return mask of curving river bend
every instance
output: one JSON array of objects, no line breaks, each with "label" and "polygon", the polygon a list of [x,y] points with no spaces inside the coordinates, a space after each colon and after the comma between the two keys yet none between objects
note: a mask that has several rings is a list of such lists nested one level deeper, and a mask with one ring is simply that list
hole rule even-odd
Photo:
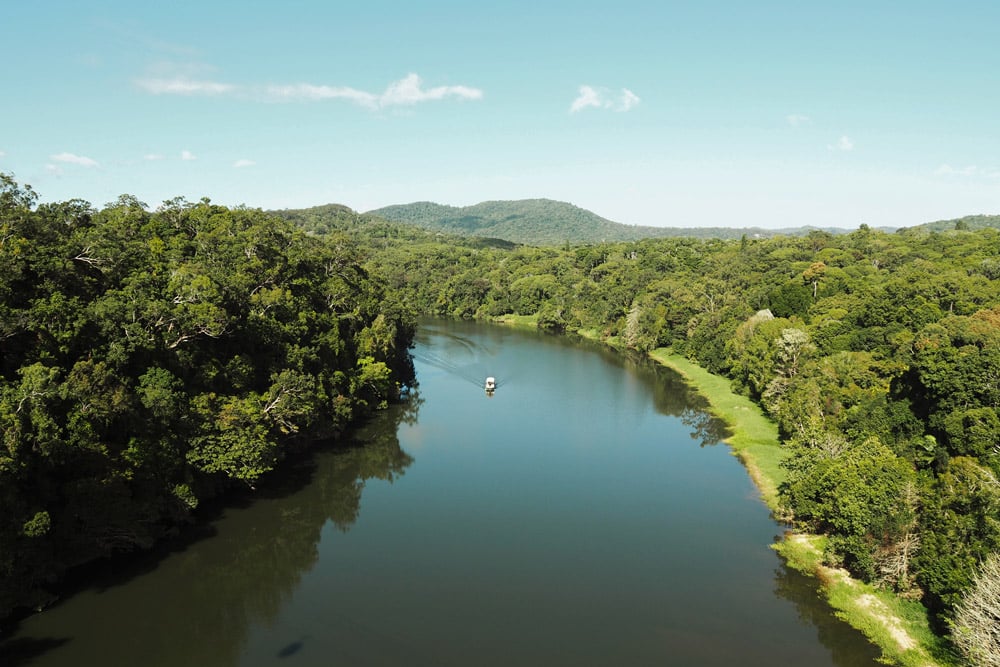
[{"label": "curving river bend", "polygon": [[[721,428],[702,411],[703,403],[669,371],[592,346],[538,334],[470,323],[425,321],[414,353],[420,386],[407,405],[390,410],[358,433],[351,448],[329,448],[275,476],[260,492],[210,513],[204,523],[160,551],[126,566],[107,566],[94,583],[12,629],[0,649],[6,665],[201,665],[217,667],[264,665],[519,665],[874,665],[878,652],[857,633],[833,617],[816,595],[813,581],[786,569],[768,546],[783,529],[770,518],[741,465],[720,442]],[[496,376],[499,386],[492,398],[481,387],[486,375]]]}]

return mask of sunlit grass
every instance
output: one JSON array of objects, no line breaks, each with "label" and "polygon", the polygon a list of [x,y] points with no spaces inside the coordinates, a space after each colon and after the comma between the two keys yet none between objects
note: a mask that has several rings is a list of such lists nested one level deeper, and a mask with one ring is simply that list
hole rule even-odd
[{"label": "sunlit grass", "polygon": [[524,328],[537,329],[538,319],[537,314],[527,315],[506,314],[496,317],[493,321],[499,324]]}]

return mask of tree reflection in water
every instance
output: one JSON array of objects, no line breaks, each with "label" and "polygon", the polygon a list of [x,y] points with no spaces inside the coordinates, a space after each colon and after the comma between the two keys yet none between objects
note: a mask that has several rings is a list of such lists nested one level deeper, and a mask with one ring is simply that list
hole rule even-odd
[{"label": "tree reflection in water", "polygon": [[[401,449],[396,436],[400,423],[413,422],[422,402],[414,389],[408,401],[381,412],[347,439],[321,448],[313,455],[291,462],[259,484],[257,492],[242,499],[231,499],[216,519],[186,531],[175,542],[126,564],[114,564],[114,573],[38,616],[26,618],[0,647],[0,656],[29,656],[32,665],[91,664],[171,664],[236,665],[253,627],[273,623],[304,577],[316,564],[322,530],[328,522],[346,532],[359,517],[364,484],[371,479],[391,481],[403,475],[414,459]],[[288,655],[295,654],[308,637],[303,637],[281,649]]]},{"label": "tree reflection in water", "polygon": [[877,664],[881,653],[876,647],[868,642],[860,632],[846,628],[844,622],[832,614],[828,605],[817,592],[819,581],[790,568],[782,562],[775,571],[774,588],[776,596],[794,602],[798,617],[806,625],[816,629],[818,639],[828,650],[834,664],[843,667],[850,667],[860,664]]}]

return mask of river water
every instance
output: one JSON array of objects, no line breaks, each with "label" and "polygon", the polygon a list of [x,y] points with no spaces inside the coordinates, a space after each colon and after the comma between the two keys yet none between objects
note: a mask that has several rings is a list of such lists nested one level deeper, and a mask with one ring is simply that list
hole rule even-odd
[{"label": "river water", "polygon": [[[204,522],[155,554],[105,568],[94,581],[14,628],[0,649],[4,665],[192,665],[196,666],[315,665],[501,666],[557,665],[874,665],[878,653],[856,632],[834,618],[815,594],[815,582],[785,568],[768,546],[780,532],[738,461],[720,441],[722,427],[704,414],[703,403],[670,372],[587,343],[472,323],[424,321],[414,354],[419,383],[408,404],[388,410],[359,432],[348,446],[329,447],[275,475],[254,494],[207,512]],[[491,397],[481,388],[486,375],[496,376],[499,387]]]}]

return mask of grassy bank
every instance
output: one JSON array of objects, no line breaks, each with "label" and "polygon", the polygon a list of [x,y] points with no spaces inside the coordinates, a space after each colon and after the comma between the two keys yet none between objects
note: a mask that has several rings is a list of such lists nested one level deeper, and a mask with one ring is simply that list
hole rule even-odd
[{"label": "grassy bank", "polygon": [[[785,559],[789,566],[817,579],[818,587],[838,617],[860,631],[883,652],[882,661],[907,667],[953,667],[962,663],[948,651],[946,641],[931,632],[924,608],[917,602],[909,601],[851,578],[846,571],[825,566],[823,561],[824,537],[791,533],[773,547]],[[777,491],[786,474],[780,464],[786,454],[779,442],[776,425],[749,398],[733,393],[729,379],[712,374],[670,350],[661,348],[650,353],[650,357],[680,374],[709,401],[711,412],[726,422],[731,432],[726,441],[743,462],[758,488],[764,501],[776,516],[780,514]]]},{"label": "grassy bank", "polygon": [[744,464],[761,493],[762,499],[773,512],[778,513],[778,486],[784,480],[785,470],[780,466],[787,453],[779,444],[777,426],[765,416],[759,406],[746,397],[734,393],[728,379],[710,373],[684,357],[673,353],[668,349],[661,348],[651,352],[650,356],[656,361],[677,371],[709,401],[711,412],[727,423],[731,434],[725,440]]},{"label": "grassy bank", "polygon": [[947,641],[932,632],[927,622],[926,611],[918,602],[901,598],[886,590],[880,589],[851,578],[845,570],[826,566],[823,562],[825,538],[821,536],[790,533],[773,547],[784,559],[788,565],[806,574],[817,578],[822,592],[837,616],[862,632],[871,642],[882,650],[884,662],[908,667],[957,667],[964,664],[950,649]]},{"label": "grassy bank", "polygon": [[537,314],[529,315],[522,315],[508,314],[493,318],[492,320],[494,323],[521,328],[530,329],[534,330],[538,328],[538,318]]}]

